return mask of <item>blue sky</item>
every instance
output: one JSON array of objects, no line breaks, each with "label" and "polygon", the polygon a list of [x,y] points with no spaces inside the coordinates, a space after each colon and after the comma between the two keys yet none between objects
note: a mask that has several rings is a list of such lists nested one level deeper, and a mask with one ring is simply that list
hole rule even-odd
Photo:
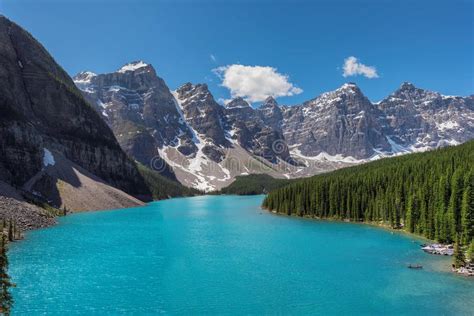
[{"label": "blue sky", "polygon": [[[404,81],[409,81],[420,87],[451,95],[468,95],[474,93],[474,25],[473,1],[411,1],[407,0],[297,1],[158,1],[104,0],[100,1],[58,0],[0,0],[0,12],[24,27],[39,40],[71,75],[83,70],[91,70],[98,73],[113,71],[131,60],[143,60],[152,64],[172,90],[186,82],[207,83],[216,98],[228,99],[231,95],[248,94],[257,104],[259,99],[251,85],[257,84],[271,92],[275,88],[281,96],[278,101],[284,104],[296,104],[338,87],[347,81],[356,82],[371,100],[377,101],[392,92]],[[358,58],[350,61],[349,76],[343,77],[343,63],[351,56]],[[265,79],[275,75],[279,81],[275,87]],[[226,67],[231,65],[253,66],[248,68]],[[256,76],[253,82],[241,76]],[[220,76],[211,70],[221,67]],[[222,79],[227,79],[227,88],[222,86]]]}]

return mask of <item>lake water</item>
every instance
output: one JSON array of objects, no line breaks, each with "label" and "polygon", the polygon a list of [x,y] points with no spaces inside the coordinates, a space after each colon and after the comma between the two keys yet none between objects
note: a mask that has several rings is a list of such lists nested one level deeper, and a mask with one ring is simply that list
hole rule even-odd
[{"label": "lake water", "polygon": [[[15,301],[14,314],[118,314],[122,313],[143,314],[165,313],[179,314],[367,314],[460,315],[474,313],[474,281],[442,271],[450,264],[450,259],[423,253],[414,237],[360,224],[317,221],[274,215],[259,209],[263,196],[204,196],[155,202],[143,207],[123,210],[83,213],[61,218],[58,226],[29,233],[25,240],[12,244],[10,252],[10,273],[17,286],[13,291]],[[424,264],[424,270],[410,270],[405,266],[410,263]]]}]

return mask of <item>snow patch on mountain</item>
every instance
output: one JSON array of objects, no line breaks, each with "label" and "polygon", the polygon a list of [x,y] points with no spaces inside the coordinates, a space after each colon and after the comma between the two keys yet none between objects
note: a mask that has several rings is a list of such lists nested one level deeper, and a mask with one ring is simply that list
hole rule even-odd
[{"label": "snow patch on mountain", "polygon": [[[176,151],[173,151],[173,156],[169,148],[163,147],[158,149],[160,156],[170,165],[174,168],[178,169],[193,176],[194,180],[189,184],[193,187],[202,191],[209,192],[217,189],[217,186],[214,184],[216,180],[225,182],[231,179],[231,174],[229,170],[220,163],[216,163],[212,161],[204,154],[203,150],[206,145],[213,145],[213,143],[195,130],[191,125],[187,123],[187,119],[183,111],[183,103],[187,100],[180,100],[177,91],[171,91],[174,97],[177,110],[186,126],[192,132],[193,142],[197,146],[197,150],[194,156],[187,157]],[[219,175],[219,177],[215,177],[216,171]]]},{"label": "snow patch on mountain", "polygon": [[441,130],[445,130],[449,129],[450,130],[459,128],[459,124],[455,121],[450,120],[445,122],[439,123],[436,124],[438,129]]},{"label": "snow patch on mountain", "polygon": [[335,155],[331,155],[325,152],[322,152],[315,156],[307,156],[301,153],[301,152],[298,148],[294,148],[289,152],[297,158],[301,158],[305,160],[322,161],[338,162],[351,163],[361,163],[366,161],[365,159],[359,160],[351,156],[344,156],[340,154]]},{"label": "snow patch on mountain", "polygon": [[391,137],[387,136],[387,139],[389,143],[390,144],[392,149],[392,153],[396,154],[399,153],[407,153],[410,151],[407,148],[395,142]]},{"label": "snow patch on mountain", "polygon": [[85,72],[81,72],[73,78],[73,80],[77,87],[81,90],[89,93],[93,93],[95,91],[93,87],[91,82],[93,78],[97,76],[98,75],[94,73],[89,71],[83,71]]},{"label": "snow patch on mountain", "polygon": [[43,151],[43,166],[45,167],[50,166],[54,166],[56,162],[55,161],[53,154],[48,149],[44,148]]},{"label": "snow patch on mountain", "polygon": [[138,62],[133,62],[125,65],[116,72],[123,73],[130,71],[134,71],[148,66],[150,66],[142,61],[136,61]]},{"label": "snow patch on mountain", "polygon": [[81,72],[76,76],[78,77],[75,81],[75,82],[79,82],[90,83],[91,79],[97,76],[98,75],[93,72],[89,71],[83,71],[85,72]]}]

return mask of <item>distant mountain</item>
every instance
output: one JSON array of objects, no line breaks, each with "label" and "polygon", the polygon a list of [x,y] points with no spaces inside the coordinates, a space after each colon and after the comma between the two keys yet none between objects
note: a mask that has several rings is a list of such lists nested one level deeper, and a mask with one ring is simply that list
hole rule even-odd
[{"label": "distant mountain", "polygon": [[417,88],[406,82],[390,96],[378,103],[372,103],[354,83],[347,83],[337,89],[296,106],[280,106],[271,96],[256,109],[242,98],[235,98],[224,106],[218,104],[206,85],[186,83],[175,91],[170,91],[151,65],[141,61],[128,64],[113,73],[97,75],[90,72],[83,72],[74,77],[74,82],[112,128],[123,149],[138,161],[147,165],[154,164],[160,167],[158,171],[170,178],[176,178],[185,185],[209,191],[224,187],[233,181],[236,176],[257,173],[265,173],[278,178],[294,178],[310,176],[319,173],[388,156],[458,144],[474,138],[474,97],[453,97]]},{"label": "distant mountain", "polygon": [[388,124],[384,132],[388,139],[393,145],[395,151],[417,151],[441,147],[447,145],[454,145],[462,143],[474,138],[474,96],[465,97],[445,96],[438,93],[417,88],[413,84],[404,82],[401,87],[388,97],[380,102],[378,106],[384,113]]},{"label": "distant mountain", "polygon": [[359,159],[365,159],[371,157],[378,151],[387,152],[391,150],[390,145],[383,132],[384,115],[380,109],[369,101],[355,84],[349,83],[334,91],[325,93],[314,99],[306,102],[299,106],[291,107],[285,111],[283,129],[288,144],[297,155],[313,157],[323,153],[333,156],[340,155],[346,157],[350,156]]},{"label": "distant mountain", "polygon": [[163,170],[159,170],[169,177],[174,178],[173,170],[164,162],[160,160],[157,147],[175,145],[179,138],[181,142],[179,149],[184,152],[192,152],[196,150],[195,144],[192,140],[192,135],[176,105],[176,101],[163,80],[157,76],[152,66],[139,61],[125,65],[113,73],[97,75],[90,72],[84,72],[74,76],[74,81],[96,110],[109,125],[113,131],[122,148],[130,155],[143,164],[148,165],[152,159]]},{"label": "distant mountain", "polygon": [[178,106],[182,113],[184,119],[192,132],[194,143],[197,149],[214,162],[218,163],[222,161],[225,155],[223,149],[230,147],[230,142],[226,137],[226,122],[224,118],[224,109],[217,103],[205,84],[200,84],[194,85],[190,83],[186,83],[174,92]]},{"label": "distant mountain", "polygon": [[266,100],[260,109],[253,109],[246,101],[241,98],[237,98],[226,104],[225,111],[226,118],[230,125],[230,132],[233,138],[244,148],[253,154],[263,158],[276,165],[280,160],[287,163],[294,164],[285,142],[280,124],[282,117],[280,109],[273,98]]}]

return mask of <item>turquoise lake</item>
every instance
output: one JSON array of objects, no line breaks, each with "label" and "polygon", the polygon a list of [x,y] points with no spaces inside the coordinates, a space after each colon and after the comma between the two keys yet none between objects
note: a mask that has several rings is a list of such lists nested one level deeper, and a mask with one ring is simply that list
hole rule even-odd
[{"label": "turquoise lake", "polygon": [[[259,209],[263,196],[203,196],[159,201],[140,208],[76,214],[62,218],[57,226],[28,233],[25,240],[12,244],[9,252],[11,277],[17,286],[13,291],[15,301],[14,314],[55,314],[59,315],[124,314],[317,314],[468,315],[474,313],[474,281],[448,272],[450,258],[428,255],[420,250],[421,239],[361,224],[319,221],[275,215]],[[411,270],[406,267],[410,263],[424,264],[424,270]]]}]

